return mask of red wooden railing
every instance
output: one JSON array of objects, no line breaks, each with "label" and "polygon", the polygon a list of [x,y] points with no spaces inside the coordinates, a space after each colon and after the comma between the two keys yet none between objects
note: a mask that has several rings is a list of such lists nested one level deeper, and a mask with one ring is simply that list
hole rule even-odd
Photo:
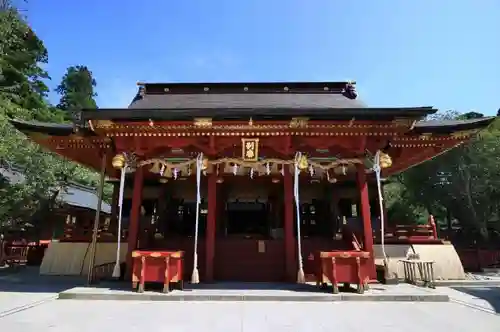
[{"label": "red wooden railing", "polygon": [[500,250],[482,249],[458,249],[457,247],[457,252],[464,268],[467,271],[480,271],[484,268],[496,268],[500,267]]}]

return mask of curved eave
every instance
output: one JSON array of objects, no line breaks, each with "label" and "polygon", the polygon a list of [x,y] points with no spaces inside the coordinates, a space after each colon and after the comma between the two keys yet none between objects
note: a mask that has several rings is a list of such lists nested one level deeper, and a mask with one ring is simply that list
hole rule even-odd
[{"label": "curved eave", "polygon": [[[101,165],[100,149],[96,146],[95,148],[90,144],[91,148],[82,149],[65,146],[64,142],[75,140],[83,140],[84,144],[89,138],[98,137],[93,132],[85,128],[78,128],[78,133],[72,124],[65,124],[45,123],[33,121],[27,121],[15,119],[9,119],[10,123],[18,130],[35,142],[48,150],[98,172],[100,171]],[[111,166],[111,161],[108,160],[107,172],[109,176],[114,177],[116,172]],[[54,141],[61,141],[63,144],[54,143]]]},{"label": "curved eave", "polygon": [[407,118],[414,117],[421,118],[436,112],[437,110],[431,107],[393,108],[336,108],[314,107],[306,108],[302,107],[292,108],[284,108],[277,107],[273,108],[226,108],[196,109],[186,108],[164,109],[96,109],[83,110],[81,114],[82,121],[95,120],[108,120],[120,122],[135,121],[161,120],[170,121],[189,121],[196,117],[209,117],[215,120],[230,120],[247,119],[251,117],[256,120],[260,119],[273,120],[288,120],[294,117],[307,117],[312,120],[350,120],[354,118],[358,120],[368,120],[389,121],[399,118]]},{"label": "curved eave", "polygon": [[34,133],[38,134],[42,134],[50,136],[71,136],[74,132],[74,126],[71,124],[64,124],[48,123],[33,121],[27,121],[15,119],[9,119],[10,123],[18,130],[26,134]]},{"label": "curved eave", "polygon": [[417,123],[411,133],[415,133],[422,134],[426,133],[439,134],[451,134],[455,132],[473,130],[483,129],[489,126],[497,117],[486,117],[484,118],[473,119],[463,120],[453,120],[431,121],[422,121]]}]

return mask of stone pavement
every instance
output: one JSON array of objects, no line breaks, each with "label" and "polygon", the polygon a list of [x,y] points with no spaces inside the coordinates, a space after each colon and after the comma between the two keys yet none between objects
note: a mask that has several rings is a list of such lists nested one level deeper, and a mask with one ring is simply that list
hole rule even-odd
[{"label": "stone pavement", "polygon": [[[29,277],[22,274],[0,275],[0,328],[10,332],[43,331],[101,331],[109,329],[118,329],[122,332],[135,331],[164,331],[168,329],[179,331],[231,332],[236,331],[338,331],[396,331],[415,332],[424,330],[428,332],[449,330],[454,331],[500,331],[500,298],[500,287],[441,287],[436,290],[424,290],[428,292],[448,295],[452,302],[445,303],[419,302],[310,302],[270,301],[266,302],[244,301],[202,302],[198,301],[180,302],[116,301],[56,300],[57,294],[81,285],[83,280],[53,277],[47,278],[37,276]],[[400,291],[410,285],[399,285],[395,289]]]},{"label": "stone pavement", "polygon": [[275,301],[298,302],[321,302],[344,301],[363,301],[444,302],[449,301],[449,295],[429,291],[423,288],[407,284],[391,285],[374,284],[363,294],[357,294],[352,287],[348,293],[343,291],[339,294],[333,294],[331,290],[322,290],[314,285],[309,285],[273,283],[222,283],[191,285],[187,284],[183,291],[175,290],[165,295],[159,291],[147,291],[143,293],[132,292],[130,283],[116,284],[118,283],[103,284],[93,287],[76,287],[60,293],[58,299],[89,300],[114,300],[137,301]]},{"label": "stone pavement", "polygon": [[299,303],[289,302],[150,302],[128,301],[98,301],[55,300],[0,318],[1,330],[12,332],[36,331],[71,332],[117,331],[126,332],[139,331],[143,332],[174,331],[236,332],[240,331],[257,332],[282,332],[287,331],[300,332],[311,331],[318,332],[325,331],[360,332],[369,331],[441,332],[445,331],[464,332],[480,331],[485,332],[500,332],[500,316],[488,313],[455,303],[363,302],[303,302]]}]

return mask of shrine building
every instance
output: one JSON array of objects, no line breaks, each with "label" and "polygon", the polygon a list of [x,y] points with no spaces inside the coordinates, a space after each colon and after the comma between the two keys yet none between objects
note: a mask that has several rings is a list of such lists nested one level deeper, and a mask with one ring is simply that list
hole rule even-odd
[{"label": "shrine building", "polygon": [[[79,234],[77,230],[49,246],[41,266],[41,274],[86,274],[90,265],[114,264],[118,235],[121,241],[120,259],[130,275],[133,250],[140,249],[153,251],[174,250],[184,252],[184,279],[189,280],[193,269],[199,269],[200,282],[225,281],[295,281],[301,268],[307,281],[315,272],[315,253],[319,251],[362,251],[367,253],[370,279],[374,279],[376,265],[380,265],[381,255],[394,256],[393,251],[380,248],[382,237],[387,246],[426,245],[432,253],[449,245],[440,240],[432,228],[421,230],[396,229],[397,220],[386,220],[378,191],[375,163],[381,167],[380,177],[386,178],[433,158],[468,141],[478,131],[487,127],[495,118],[452,121],[425,121],[438,110],[432,107],[368,107],[358,97],[354,82],[291,82],[284,83],[140,83],[137,94],[127,109],[87,109],[76,111],[73,124],[34,123],[17,120],[10,121],[16,128],[47,149],[103,174],[114,186],[111,225],[97,225],[95,256],[88,254],[92,236]],[[464,273],[456,254],[451,254],[457,276]],[[124,176],[122,196],[119,189],[122,169]]]}]

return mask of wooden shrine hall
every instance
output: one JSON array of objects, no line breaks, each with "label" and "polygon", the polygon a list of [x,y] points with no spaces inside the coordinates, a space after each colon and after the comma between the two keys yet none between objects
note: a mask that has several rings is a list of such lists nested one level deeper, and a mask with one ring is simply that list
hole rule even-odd
[{"label": "wooden shrine hall", "polygon": [[[426,117],[438,111],[431,107],[368,107],[360,101],[353,82],[292,82],[288,83],[199,83],[139,84],[139,91],[127,109],[86,109],[75,112],[73,124],[63,125],[10,121],[16,128],[47,149],[97,171],[114,184],[113,215],[109,232],[100,232],[101,225],[96,224],[94,242],[91,238],[65,239],[52,246],[66,246],[55,253],[47,252],[44,271],[50,274],[62,269],[65,255],[79,257],[87,268],[79,270],[92,275],[94,266],[115,265],[115,255],[136,283],[150,270],[132,269],[133,261],[147,255],[168,261],[168,255],[178,262],[176,280],[189,280],[194,273],[201,282],[222,281],[289,281],[315,279],[325,257],[334,267],[331,279],[347,282],[334,274],[356,275],[359,280],[375,279],[376,246],[386,235],[392,221],[387,222],[379,189],[380,179],[403,171],[458,146],[492,122],[494,118],[454,121],[425,121]],[[93,242],[94,254],[84,256],[76,246],[89,246]],[[422,243],[442,243],[426,233]],[[357,269],[342,272],[342,266],[357,265]],[[56,257],[60,263],[48,263]],[[334,264],[340,264],[337,273]]]}]

